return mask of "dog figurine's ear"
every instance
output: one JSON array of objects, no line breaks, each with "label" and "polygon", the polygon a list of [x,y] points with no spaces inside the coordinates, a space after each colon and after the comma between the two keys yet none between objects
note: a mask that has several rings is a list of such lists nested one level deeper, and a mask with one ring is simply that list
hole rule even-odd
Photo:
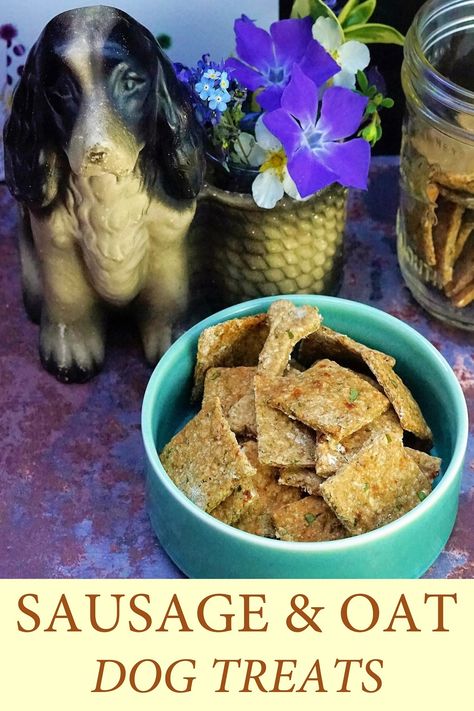
[{"label": "dog figurine's ear", "polygon": [[205,165],[200,126],[197,121],[186,89],[177,78],[171,63],[158,46],[158,61],[156,91],[157,132],[156,141],[157,160],[161,170],[163,187],[167,194],[176,199],[190,199],[195,198],[202,186]]},{"label": "dog figurine's ear", "polygon": [[5,178],[8,187],[15,198],[32,209],[44,208],[52,202],[58,192],[58,157],[53,136],[54,128],[51,121],[48,122],[48,111],[44,94],[44,89],[39,82],[38,59],[41,49],[41,36],[30,52],[18,85],[14,93],[11,113],[4,130]]}]

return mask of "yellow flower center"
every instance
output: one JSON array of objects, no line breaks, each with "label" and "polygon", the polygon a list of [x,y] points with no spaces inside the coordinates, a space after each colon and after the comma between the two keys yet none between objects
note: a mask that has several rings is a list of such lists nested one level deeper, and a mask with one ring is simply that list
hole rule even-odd
[{"label": "yellow flower center", "polygon": [[283,149],[273,152],[269,157],[260,167],[260,172],[263,172],[267,170],[272,170],[276,172],[280,180],[283,178],[284,171],[287,163],[287,159]]}]

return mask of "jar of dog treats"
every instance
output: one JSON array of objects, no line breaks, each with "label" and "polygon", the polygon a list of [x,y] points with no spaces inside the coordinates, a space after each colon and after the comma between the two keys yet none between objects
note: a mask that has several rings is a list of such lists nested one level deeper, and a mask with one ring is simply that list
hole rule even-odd
[{"label": "jar of dog treats", "polygon": [[474,14],[474,0],[430,0],[420,9],[407,35],[402,72],[402,80],[407,105],[401,152],[401,196],[397,227],[399,263],[405,280],[415,299],[434,316],[462,328],[474,331]]}]

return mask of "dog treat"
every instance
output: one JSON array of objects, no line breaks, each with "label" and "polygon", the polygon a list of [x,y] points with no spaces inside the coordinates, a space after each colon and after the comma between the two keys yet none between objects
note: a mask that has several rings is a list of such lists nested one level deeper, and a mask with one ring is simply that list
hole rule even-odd
[{"label": "dog treat", "polygon": [[219,399],[215,398],[206,403],[201,410],[165,447],[160,456],[164,468],[174,483],[198,506],[208,512],[213,510],[239,486],[255,474],[255,471],[240,448],[235,436],[223,414]]},{"label": "dog treat", "polygon": [[365,359],[368,366],[379,384],[380,384],[398,416],[402,427],[421,439],[432,440],[432,433],[425,420],[417,403],[410,392],[401,379],[387,363],[374,352],[366,353]]},{"label": "dog treat", "polygon": [[276,536],[279,540],[304,542],[327,541],[341,539],[347,536],[347,533],[333,512],[320,496],[309,496],[300,500],[278,508],[273,514],[273,520]]},{"label": "dog treat", "polygon": [[394,358],[384,353],[371,349],[343,334],[337,332],[325,326],[321,326],[319,330],[307,337],[301,344],[299,356],[303,363],[309,366],[317,359],[324,358],[328,358],[336,361],[342,365],[358,369],[365,366],[365,354],[370,351],[377,353],[386,360],[389,365],[393,366],[397,363]]},{"label": "dog treat", "polygon": [[[467,154],[460,153],[455,157],[447,151],[443,151],[440,142],[431,137],[418,135],[405,137],[402,164],[402,183],[406,189],[402,191],[401,206],[401,225],[408,250],[404,259],[428,290],[436,289],[450,299],[453,306],[462,310],[474,301],[474,265],[466,265],[464,251],[474,232],[474,174]],[[446,319],[452,317],[453,309],[448,306],[446,310]],[[463,286],[458,283],[459,270],[463,271]],[[422,261],[415,259],[410,253],[411,247]]]},{"label": "dog treat", "polygon": [[218,397],[220,401],[224,415],[228,419],[229,412],[234,404],[237,402],[246,394],[253,391],[253,381],[256,370],[256,367],[248,367],[240,366],[232,368],[210,368],[206,373],[204,386],[203,405],[209,400]]},{"label": "dog treat", "polygon": [[[427,453],[432,435],[415,400],[393,369],[395,359],[321,325],[317,310],[278,301],[270,309],[268,325],[264,314],[232,321],[207,330],[199,342],[195,384],[205,385],[201,411],[164,447],[160,460],[173,481],[195,503],[220,521],[252,534],[289,541],[328,541],[369,531],[402,515],[428,495],[441,466],[441,460]],[[295,346],[305,334],[298,354],[290,359]],[[463,247],[464,256],[471,247],[471,236]],[[241,349],[244,342],[249,343],[250,357]],[[454,271],[459,281],[463,275],[458,264]],[[235,435],[248,440],[240,445]],[[413,446],[404,448],[404,438]]]},{"label": "dog treat", "polygon": [[456,294],[460,292],[468,286],[474,279],[474,232],[469,238],[465,244],[459,259],[455,266],[452,281],[446,289],[446,293],[451,297],[456,297]]},{"label": "dog treat", "polygon": [[462,308],[470,304],[474,299],[474,280],[460,291],[456,292],[451,299],[455,306]]},{"label": "dog treat", "polygon": [[273,511],[283,505],[299,500],[303,495],[300,489],[292,486],[282,486],[277,483],[277,470],[270,466],[262,464],[258,458],[257,444],[251,440],[242,446],[243,451],[254,468],[256,472],[252,480],[257,496],[246,509],[236,524],[237,528],[257,535],[275,538],[275,533],[272,518]]},{"label": "dog treat", "polygon": [[320,490],[322,496],[351,535],[356,535],[370,531],[398,518],[421,502],[431,491],[432,482],[431,477],[425,474],[399,441],[395,440],[388,442],[385,435],[381,435],[367,444],[338,472],[322,484]]},{"label": "dog treat", "polygon": [[[303,424],[291,419],[284,413],[268,405],[268,399],[272,396],[274,385],[274,379],[258,373],[255,378],[255,392],[258,450],[260,462],[279,467],[297,466],[308,467],[314,466],[315,446],[315,433]],[[281,378],[284,382],[296,376],[287,376],[287,378]]]},{"label": "dog treat", "polygon": [[320,485],[325,480],[316,474],[314,468],[294,467],[288,467],[279,469],[278,484],[286,486],[293,486],[298,487],[308,494],[313,495],[318,494]]},{"label": "dog treat", "polygon": [[459,191],[474,195],[474,174],[457,173],[445,171],[438,168],[434,170],[434,180],[441,185],[454,191]]},{"label": "dog treat", "polygon": [[350,339],[341,338],[342,334],[338,334],[323,326],[317,333],[313,334],[303,342],[300,352],[301,359],[307,363],[324,354],[329,353],[337,358],[340,353],[342,358],[345,362],[347,357],[344,345],[349,352],[357,353],[359,358],[369,369],[383,389],[398,415],[403,428],[408,431],[423,439],[431,440],[432,436],[417,404],[409,391],[391,366],[395,364],[395,359],[389,359],[386,355],[377,350],[368,348]]},{"label": "dog treat", "polygon": [[464,248],[474,229],[474,210],[467,210],[464,214],[462,223],[456,241],[454,253],[454,262],[456,263],[462,253]]},{"label": "dog treat", "polygon": [[227,524],[232,525],[242,516],[246,508],[252,504],[258,496],[257,491],[253,482],[253,475],[251,478],[243,479],[234,491],[215,508],[210,512],[212,516]]},{"label": "dog treat", "polygon": [[351,370],[344,368],[333,361],[325,359],[320,361],[303,373],[288,379],[280,378],[272,384],[273,393],[269,400],[270,404],[282,410],[285,414],[302,422],[315,430],[329,434],[340,440],[356,431],[377,417],[389,407],[388,399],[369,383]]},{"label": "dog treat", "polygon": [[253,316],[230,320],[204,330],[201,334],[198,341],[197,356],[194,374],[194,384],[192,396],[193,401],[197,401],[201,397],[206,372],[211,367],[257,366],[258,357],[268,334],[266,313]]},{"label": "dog treat", "polygon": [[433,479],[439,474],[441,467],[441,459],[438,457],[430,455],[422,451],[414,449],[409,447],[405,447],[405,451],[409,456],[413,458],[421,470],[425,474]]},{"label": "dog treat", "polygon": [[385,434],[387,438],[397,439],[401,442],[403,438],[403,431],[398,418],[394,410],[391,408],[384,413],[340,442],[329,435],[319,434],[317,438],[316,453],[316,472],[321,477],[327,477],[333,474],[345,464],[350,461],[357,452],[371,439],[381,434]]},{"label": "dog treat", "polygon": [[433,230],[433,240],[435,248],[437,271],[442,284],[445,285],[452,279],[455,256],[456,245],[464,211],[464,206],[440,198],[437,214],[437,223]]},{"label": "dog treat", "polygon": [[296,306],[290,302],[282,300],[273,302],[268,311],[269,333],[259,357],[258,368],[259,372],[264,372],[268,375],[282,375],[288,365],[292,351],[298,342],[319,328],[321,320],[318,310],[309,306]]},{"label": "dog treat", "polygon": [[236,402],[230,409],[228,413],[228,420],[232,431],[239,435],[247,435],[256,438],[257,430],[254,386],[252,380],[251,389]]}]

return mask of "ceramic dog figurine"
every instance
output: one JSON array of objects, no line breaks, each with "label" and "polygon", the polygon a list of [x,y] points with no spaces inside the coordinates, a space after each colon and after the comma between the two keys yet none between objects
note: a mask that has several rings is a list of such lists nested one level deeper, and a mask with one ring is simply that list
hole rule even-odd
[{"label": "ceramic dog figurine", "polygon": [[31,51],[13,101],[12,111],[4,136],[7,185],[21,207],[20,247],[24,300],[29,317],[40,324],[40,354],[43,365],[63,382],[87,381],[103,364],[105,336],[105,307],[130,305],[136,315],[147,361],[154,364],[170,343],[172,324],[185,308],[187,300],[186,234],[195,210],[195,198],[202,184],[203,156],[198,129],[185,92],[176,78],[173,68],[150,32],[124,12],[100,5],[61,13],[48,24]]}]

